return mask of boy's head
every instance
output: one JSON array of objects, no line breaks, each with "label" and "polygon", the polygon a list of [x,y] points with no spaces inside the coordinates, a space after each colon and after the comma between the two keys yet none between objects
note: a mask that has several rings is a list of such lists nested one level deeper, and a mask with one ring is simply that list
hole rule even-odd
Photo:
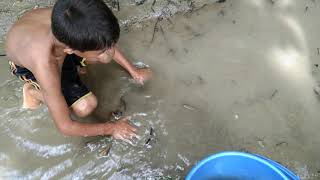
[{"label": "boy's head", "polygon": [[51,26],[52,32],[56,39],[68,46],[69,50],[77,54],[90,54],[93,56],[112,48],[118,41],[120,33],[120,29],[118,21],[112,12],[102,0],[57,0],[57,1],[53,8],[51,20],[52,24]]}]

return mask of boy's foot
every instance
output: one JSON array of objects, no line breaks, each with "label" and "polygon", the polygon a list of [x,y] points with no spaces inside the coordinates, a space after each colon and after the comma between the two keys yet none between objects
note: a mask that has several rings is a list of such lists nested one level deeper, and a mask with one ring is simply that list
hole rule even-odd
[{"label": "boy's foot", "polygon": [[30,109],[36,109],[40,107],[41,103],[41,101],[37,99],[32,95],[34,94],[33,92],[37,91],[33,86],[33,85],[29,83],[25,83],[23,87],[23,108]]}]

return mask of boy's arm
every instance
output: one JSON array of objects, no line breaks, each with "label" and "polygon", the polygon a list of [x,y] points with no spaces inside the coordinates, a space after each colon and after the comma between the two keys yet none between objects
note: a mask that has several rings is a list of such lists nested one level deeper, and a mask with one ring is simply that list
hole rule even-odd
[{"label": "boy's arm", "polygon": [[129,74],[133,77],[135,76],[137,72],[137,68],[125,58],[125,57],[121,52],[117,46],[113,47],[115,48],[115,53],[113,57],[114,60],[125,69],[129,72]]},{"label": "boy's arm", "polygon": [[143,83],[151,78],[151,71],[148,69],[139,69],[137,68],[129,62],[121,52],[117,46],[115,46],[115,53],[113,57],[114,60],[125,69],[129,72],[129,73],[138,83],[143,84]]},{"label": "boy's arm", "polygon": [[117,123],[102,123],[98,124],[82,123],[74,121],[70,118],[70,111],[62,94],[61,89],[61,84],[58,64],[51,64],[43,64],[33,68],[33,71],[41,87],[41,90],[44,97],[45,102],[47,105],[54,121],[57,127],[63,134],[71,136],[86,136],[109,135],[117,136],[115,137],[121,139],[130,138],[136,130],[124,121]]}]

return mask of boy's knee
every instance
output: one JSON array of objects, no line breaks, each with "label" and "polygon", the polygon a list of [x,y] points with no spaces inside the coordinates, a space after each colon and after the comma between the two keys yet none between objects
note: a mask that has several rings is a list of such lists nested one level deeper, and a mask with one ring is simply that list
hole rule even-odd
[{"label": "boy's knee", "polygon": [[97,99],[95,95],[92,94],[82,99],[77,102],[72,107],[73,112],[79,117],[85,117],[89,115],[96,109],[97,105]]}]

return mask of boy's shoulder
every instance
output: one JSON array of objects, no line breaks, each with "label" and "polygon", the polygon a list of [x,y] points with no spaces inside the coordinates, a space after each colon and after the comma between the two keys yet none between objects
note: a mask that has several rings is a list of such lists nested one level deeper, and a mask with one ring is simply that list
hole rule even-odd
[{"label": "boy's shoulder", "polygon": [[12,26],[7,35],[6,40],[6,48],[7,54],[11,57],[13,61],[21,61],[19,57],[23,56],[27,57],[29,53],[29,55],[36,53],[38,54],[39,50],[42,50],[42,52],[50,47],[50,42],[49,35],[51,26],[50,21],[50,11],[47,9],[36,9],[38,10],[33,10],[27,13],[23,16]]},{"label": "boy's shoulder", "polygon": [[19,20],[15,22],[8,32],[7,36],[15,36],[21,34],[23,34],[31,36],[35,36],[39,35],[39,33],[47,31],[51,29],[51,9],[47,8],[43,9],[35,9],[28,12],[23,15]]}]

